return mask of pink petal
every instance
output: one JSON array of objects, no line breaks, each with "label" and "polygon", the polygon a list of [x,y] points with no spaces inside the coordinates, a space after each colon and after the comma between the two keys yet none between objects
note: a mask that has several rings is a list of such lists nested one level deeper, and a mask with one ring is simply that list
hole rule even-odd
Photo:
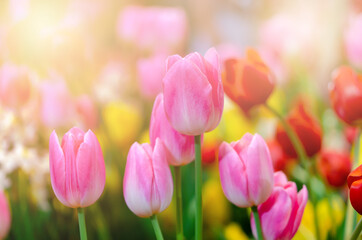
[{"label": "pink petal", "polygon": [[53,131],[50,137],[49,144],[49,164],[51,181],[52,187],[56,196],[59,200],[62,203],[67,206],[69,206],[69,204],[66,197],[65,178],[65,161],[63,151],[60,146],[59,143],[57,135],[55,131]]},{"label": "pink petal", "polygon": [[172,126],[178,131],[183,134],[190,135],[200,135],[204,132],[210,116],[214,110],[211,102],[212,96],[212,89],[206,77],[195,64],[186,60],[181,60],[176,63],[173,66],[166,74],[164,80],[164,96],[165,110]]},{"label": "pink petal", "polygon": [[303,188],[299,191],[298,196],[298,209],[295,218],[291,238],[294,236],[298,229],[301,222],[301,221],[304,211],[306,205],[308,200],[308,192],[307,188],[303,185]]},{"label": "pink petal", "polygon": [[219,169],[221,184],[225,195],[229,201],[236,205],[240,207],[248,207],[252,206],[252,202],[251,204],[248,197],[248,188],[246,176],[246,170],[244,164],[234,149],[227,143],[223,142],[220,147],[219,152]]},{"label": "pink petal", "polygon": [[105,168],[103,156],[101,148],[99,143],[96,137],[90,129],[85,135],[84,141],[81,145],[78,151],[77,160],[77,174],[78,178],[79,190],[81,194],[81,201],[80,203],[81,207],[86,207],[92,204],[99,198],[103,191],[105,183]]},{"label": "pink petal", "polygon": [[242,154],[242,158],[246,166],[246,173],[248,181],[249,200],[250,199],[254,205],[258,205],[262,203],[267,200],[271,193],[273,188],[274,183],[273,172],[274,174],[271,157],[267,145],[261,136],[256,133],[247,149],[247,151]]},{"label": "pink petal", "polygon": [[136,142],[131,147],[128,154],[125,172],[123,182],[123,187],[124,197],[127,205],[133,213],[141,217],[148,217],[153,214],[151,206],[152,184],[153,175],[151,159],[142,146]]},{"label": "pink petal", "polygon": [[161,212],[167,208],[170,204],[172,199],[173,191],[173,182],[171,172],[167,160],[167,155],[165,147],[160,139],[156,139],[156,143],[154,149],[152,158],[154,178],[153,185],[154,192],[151,194],[156,196],[151,198],[159,202],[154,203],[152,200],[153,213],[157,213]]},{"label": "pink petal", "polygon": [[288,182],[288,180],[285,174],[281,171],[278,171],[274,173],[274,186],[283,186],[287,184]]},{"label": "pink petal", "polygon": [[166,72],[170,70],[173,65],[180,60],[182,60],[182,57],[178,55],[171,55],[173,56],[169,56],[166,61]]},{"label": "pink petal", "polygon": [[209,62],[217,71],[218,72],[222,71],[221,70],[221,66],[218,53],[217,52],[215,48],[210,48],[205,54],[204,56],[205,60]]}]

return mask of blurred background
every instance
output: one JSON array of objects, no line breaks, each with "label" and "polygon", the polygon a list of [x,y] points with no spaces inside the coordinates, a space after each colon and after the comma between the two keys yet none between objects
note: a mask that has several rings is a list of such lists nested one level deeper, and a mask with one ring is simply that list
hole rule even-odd
[{"label": "blurred background", "polygon": [[[74,0],[1,0],[0,5],[0,188],[6,192],[12,210],[12,227],[6,239],[79,239],[76,211],[63,206],[56,198],[51,188],[49,175],[48,144],[50,134],[54,129],[60,137],[73,126],[94,131],[100,141],[105,159],[107,180],[104,193],[95,204],[86,209],[86,220],[89,239],[155,239],[149,220],[138,218],[127,207],[123,199],[122,182],[128,149],[134,141],[147,142],[149,122],[154,98],[162,89],[162,78],[165,72],[165,61],[168,55],[177,54],[184,56],[190,52],[197,51],[203,54],[212,46],[216,47],[222,61],[232,57],[244,57],[247,46],[255,48],[272,71],[276,80],[276,86],[268,103],[285,116],[297,102],[303,101],[308,112],[314,115],[323,130],[322,152],[331,149],[349,154],[355,130],[342,124],[330,108],[328,86],[334,69],[343,64],[351,66],[357,71],[362,71],[362,1],[296,0],[188,0],[160,1]],[[254,109],[247,115],[225,96],[226,100],[222,121],[217,129],[205,135],[203,147],[204,175],[203,197],[204,205],[204,239],[247,239],[252,237],[248,211],[234,206],[226,200],[221,188],[216,159],[218,146],[223,141],[236,141],[247,132],[260,134],[270,143],[275,169],[284,171],[301,187],[303,177],[293,159],[286,157],[275,139],[277,120],[262,107]],[[317,210],[323,223],[322,237],[336,239],[343,225],[346,186],[333,186],[324,178],[322,172],[314,179],[319,192]],[[193,163],[183,169],[184,223],[186,239],[192,239],[194,228],[194,192]],[[175,201],[159,218],[166,239],[175,239]],[[308,203],[296,239],[313,239],[315,232],[311,207]],[[313,156],[313,161],[323,161],[320,153]],[[317,166],[315,172],[322,171]]]}]

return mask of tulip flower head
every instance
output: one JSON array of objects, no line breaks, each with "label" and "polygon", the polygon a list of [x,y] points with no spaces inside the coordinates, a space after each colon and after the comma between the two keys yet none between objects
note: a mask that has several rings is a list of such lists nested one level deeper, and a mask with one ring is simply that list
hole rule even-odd
[{"label": "tulip flower head", "polygon": [[[321,148],[322,140],[321,136],[322,132],[321,128],[317,120],[309,113],[305,109],[303,104],[300,101],[292,111],[291,111],[286,120],[294,131],[295,131],[303,146],[305,150],[307,155],[310,157],[319,152]],[[276,133],[276,138],[279,143],[282,147],[284,151],[289,157],[293,158],[297,158],[297,154],[295,149],[286,132],[281,125],[278,125]]]},{"label": "tulip flower head", "polygon": [[240,107],[246,114],[254,106],[265,103],[269,96],[271,94],[275,84],[271,73],[268,67],[264,63],[256,51],[252,49],[248,49],[246,59],[230,59],[225,62],[225,71],[223,77],[224,90],[228,97],[240,106]]},{"label": "tulip flower head", "polygon": [[358,167],[350,173],[347,179],[349,189],[350,193],[350,198],[351,204],[356,211],[361,215],[362,215],[362,165]]},{"label": "tulip flower head", "polygon": [[219,152],[219,170],[222,187],[225,195],[228,200],[239,207],[247,207],[256,206],[267,200],[271,193],[274,185],[272,160],[267,145],[261,136],[257,134],[253,135],[247,132],[239,141],[230,143],[223,142],[220,147]]},{"label": "tulip flower head", "polygon": [[349,67],[343,66],[333,72],[332,77],[332,81],[329,86],[330,98],[332,105],[337,115],[345,122],[350,125],[362,126],[362,75],[359,75],[355,72]]},{"label": "tulip flower head", "polygon": [[4,193],[1,189],[0,191],[0,239],[4,239],[8,233],[10,228],[11,222],[11,218],[10,209],[8,203],[8,202]]},{"label": "tulip flower head", "polygon": [[173,184],[171,172],[167,160],[167,151],[160,139],[156,139],[156,142],[154,148],[149,144],[144,144],[134,143],[129,150],[123,182],[123,191],[125,200],[127,205],[131,211],[140,217],[150,217],[153,215],[163,211],[168,207],[172,199],[173,189]]},{"label": "tulip flower head", "polygon": [[[292,239],[299,227],[303,214],[308,198],[308,192],[305,186],[298,192],[297,190],[296,183],[288,181],[284,173],[279,171],[279,172],[274,173],[274,188],[272,193],[268,199],[265,202],[258,206],[258,211],[260,218],[263,235],[267,240],[282,239]],[[256,236],[256,228],[253,214],[251,217],[251,225],[254,236]]]},{"label": "tulip flower head", "polygon": [[60,145],[55,131],[52,132],[49,143],[49,160],[51,181],[52,187],[56,196],[62,204],[71,208],[86,207],[93,204],[99,198],[103,191],[105,183],[105,167],[101,148],[97,138],[90,129],[86,134],[80,128],[72,127],[64,136]]},{"label": "tulip flower head", "polygon": [[352,164],[349,152],[338,152],[331,150],[326,150],[322,152],[318,162],[318,169],[321,175],[324,179],[330,186],[337,187],[341,187],[345,185],[347,181],[347,177],[351,170]]},{"label": "tulip flower head", "polygon": [[183,58],[178,55],[170,56],[167,60],[166,73],[163,80],[164,106],[167,117],[174,129],[183,134],[188,135],[201,135],[202,133],[210,131],[216,128],[220,121],[223,109],[224,101],[224,93],[221,80],[220,69],[220,65],[216,49],[212,48],[207,51],[204,58],[197,52],[192,53]]},{"label": "tulip flower head", "polygon": [[153,109],[150,122],[150,137],[151,145],[154,147],[156,143],[156,139],[158,138],[162,140],[170,155],[169,159],[168,157],[169,164],[176,166],[184,165],[190,163],[194,158],[194,137],[190,136],[184,135],[176,131],[170,124],[166,116],[164,106],[163,94],[161,92],[157,97],[154,103]]}]

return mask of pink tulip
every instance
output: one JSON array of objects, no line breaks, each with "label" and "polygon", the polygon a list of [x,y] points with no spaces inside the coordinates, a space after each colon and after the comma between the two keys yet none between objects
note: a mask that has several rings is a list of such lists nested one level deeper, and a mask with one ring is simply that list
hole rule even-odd
[{"label": "pink tulip", "polygon": [[47,127],[51,128],[55,128],[68,125],[73,121],[74,113],[75,111],[72,98],[66,85],[63,79],[59,78],[54,82],[43,82],[40,87],[41,105],[41,120]]},{"label": "pink tulip", "polygon": [[119,37],[125,40],[133,43],[138,47],[145,49],[152,49],[159,52],[160,50],[169,52],[175,49],[179,49],[185,41],[187,29],[186,13],[181,8],[161,7],[151,7],[129,6],[124,8],[120,14],[118,21],[117,30]]},{"label": "pink tulip", "polygon": [[272,191],[274,182],[273,179],[273,170],[272,161],[268,147],[263,138],[257,134],[254,135],[247,133],[239,140],[230,144],[223,142],[220,147],[219,152],[219,169],[221,182],[224,193],[228,200],[239,207],[249,207],[259,205],[268,199]]},{"label": "pink tulip", "polygon": [[211,48],[207,52],[203,58],[197,51],[182,58],[178,55],[170,56],[167,60],[166,73],[163,80],[164,102],[166,114],[172,126],[179,132],[186,135],[200,135],[205,132],[215,129],[221,118],[224,102],[224,93],[221,80],[220,65],[218,55],[215,49]]},{"label": "pink tulip", "polygon": [[9,207],[8,202],[5,195],[3,191],[0,190],[0,239],[4,239],[8,233],[10,228],[11,222],[11,216]]},{"label": "pink tulip", "polygon": [[79,117],[81,121],[83,126],[87,129],[94,129],[97,127],[98,123],[98,111],[93,100],[87,95],[80,95],[76,100],[76,110]]},{"label": "pink tulip", "polygon": [[184,165],[190,163],[194,158],[194,137],[190,136],[184,135],[176,131],[170,124],[167,118],[165,113],[164,106],[163,94],[162,93],[157,96],[154,104],[150,124],[150,137],[151,145],[154,147],[156,143],[156,139],[159,138],[162,140],[170,155],[168,159],[169,164],[176,166]]},{"label": "pink tulip", "polygon": [[92,204],[99,198],[103,191],[105,183],[105,167],[101,148],[97,138],[90,129],[86,134],[78,128],[74,127],[64,135],[60,146],[57,135],[54,130],[50,136],[49,147],[49,161],[51,181],[52,187],[56,196],[60,202],[69,207],[75,208],[82,207],[86,207]]},{"label": "pink tulip", "polygon": [[18,66],[11,64],[4,64],[0,70],[0,100],[3,105],[12,108],[16,108],[20,107],[24,105],[29,101],[31,94],[31,88],[30,71],[26,67],[22,66]]},{"label": "pink tulip", "polygon": [[155,55],[149,58],[141,59],[137,62],[137,68],[138,74],[141,93],[147,98],[154,99],[158,93],[162,92],[162,80],[165,74],[166,67],[165,64],[166,60],[166,56],[162,54],[158,54],[160,55]]},{"label": "pink tulip", "polygon": [[[262,231],[265,239],[292,239],[299,227],[303,214],[308,198],[308,192],[305,186],[298,192],[295,182],[289,182],[283,172],[279,171],[274,174],[274,188],[272,194],[265,202],[258,206],[258,212],[260,216]],[[256,236],[256,229],[253,214],[251,217],[251,225],[254,236]]]},{"label": "pink tulip", "polygon": [[128,154],[126,166],[123,183],[123,191],[125,200],[127,205],[131,211],[140,217],[149,217],[166,209],[169,205],[171,201],[173,192],[173,185],[172,176],[167,161],[167,152],[161,140],[157,139],[154,148],[149,144],[146,143],[141,145],[137,142],[132,145]]},{"label": "pink tulip", "polygon": [[350,19],[349,25],[345,33],[345,44],[347,56],[349,61],[353,64],[360,68],[362,68],[362,13],[361,13]]}]

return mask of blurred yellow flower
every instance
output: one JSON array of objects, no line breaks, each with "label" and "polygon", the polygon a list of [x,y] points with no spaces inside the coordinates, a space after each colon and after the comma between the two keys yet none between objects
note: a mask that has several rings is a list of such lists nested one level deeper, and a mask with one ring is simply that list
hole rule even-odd
[{"label": "blurred yellow flower", "polygon": [[128,148],[136,139],[139,132],[141,128],[142,123],[141,121],[142,117],[139,110],[134,106],[128,105],[124,103],[120,102],[116,102],[106,105],[102,113],[103,118],[106,130],[109,137],[111,141],[115,143],[119,147],[124,148]]},{"label": "blurred yellow flower", "polygon": [[219,179],[211,178],[204,184],[202,193],[203,199],[203,209],[204,219],[205,223],[212,226],[219,225],[226,221],[229,217],[230,213],[229,205],[224,195]]},{"label": "blurred yellow flower", "polygon": [[[327,239],[328,234],[330,230],[333,237],[333,231],[336,231],[337,227],[342,223],[344,215],[344,203],[340,196],[335,195],[331,200],[332,206],[330,205],[329,200],[325,198],[318,202],[317,207],[318,220],[321,239]],[[314,215],[313,206],[310,201],[308,201],[304,213],[301,224],[296,235],[295,235],[294,239],[299,240],[307,240],[316,239],[314,220]]]},{"label": "blurred yellow flower", "polygon": [[250,239],[248,237],[243,231],[240,226],[236,223],[233,222],[226,226],[224,234],[226,240],[246,240]]}]

